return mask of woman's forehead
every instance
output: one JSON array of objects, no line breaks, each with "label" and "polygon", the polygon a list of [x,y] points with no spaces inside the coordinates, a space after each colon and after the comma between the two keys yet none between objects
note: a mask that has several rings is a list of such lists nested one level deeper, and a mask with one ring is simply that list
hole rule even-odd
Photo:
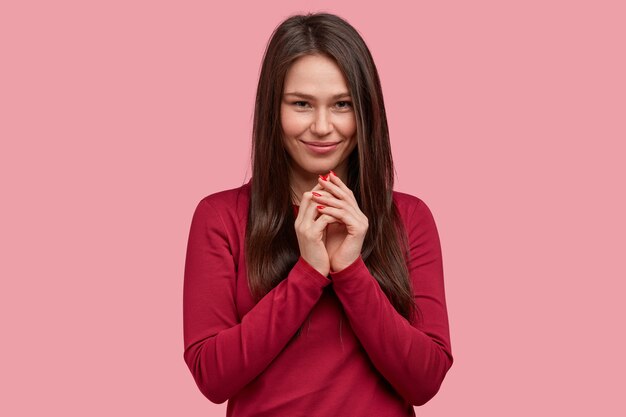
[{"label": "woman's forehead", "polygon": [[297,95],[304,98],[312,98],[316,97],[333,99],[340,98],[349,93],[344,76],[337,64],[332,59],[315,55],[302,57],[295,61],[289,69],[286,75],[284,89],[285,94]]}]

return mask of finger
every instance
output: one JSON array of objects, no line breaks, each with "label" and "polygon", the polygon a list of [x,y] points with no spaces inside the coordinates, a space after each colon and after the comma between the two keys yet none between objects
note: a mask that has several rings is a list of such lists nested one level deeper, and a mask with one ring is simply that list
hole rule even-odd
[{"label": "finger", "polygon": [[321,184],[317,183],[316,184],[313,188],[309,190],[310,192],[323,190],[323,188]]},{"label": "finger", "polygon": [[311,227],[315,232],[316,233],[324,233],[324,231],[329,224],[334,223],[339,223],[339,221],[333,217],[325,214],[321,214],[319,218],[312,223]]},{"label": "finger", "polygon": [[294,226],[298,228],[302,227],[306,228],[310,227],[312,223],[320,214],[317,210],[316,207],[317,204],[310,204],[312,203],[311,199],[313,191],[321,191],[323,187],[318,183],[309,191],[302,194],[295,221]]},{"label": "finger", "polygon": [[323,204],[327,202],[329,206],[342,210],[347,214],[351,213],[356,218],[360,212],[357,202],[352,193],[347,194],[335,184],[330,183],[330,181],[326,181],[322,184],[325,188],[325,190],[335,199],[324,199],[324,201],[319,201]]},{"label": "finger", "polygon": [[315,200],[316,197],[312,195],[313,191],[318,193],[323,190],[323,188],[318,182],[309,192],[309,197],[308,206],[313,214],[311,219],[315,220],[315,218],[319,216],[319,214],[316,209],[313,208],[318,204]]},{"label": "finger", "polygon": [[341,208],[348,208],[347,203],[339,199],[332,194],[328,191],[324,190],[318,190],[313,193],[320,194],[318,195],[313,194],[312,201],[316,203],[316,204],[320,204],[326,206]]},{"label": "finger", "polygon": [[[319,183],[315,183],[317,184],[310,190],[307,191],[313,191],[322,189],[324,187],[321,187]],[[294,192],[293,194],[294,198],[296,198],[301,201],[302,201],[303,195],[304,193],[298,196],[294,195],[296,194]],[[293,188],[292,191],[293,192]]]},{"label": "finger", "polygon": [[[310,218],[313,213],[314,216],[315,211],[310,209],[310,200],[313,195],[309,192],[307,197],[307,191],[301,195],[298,211],[298,214],[296,218],[296,224],[307,221],[306,219]],[[309,222],[312,220],[308,220]]]},{"label": "finger", "polygon": [[312,200],[313,195],[312,194],[313,190],[320,190],[317,185],[316,187],[313,187],[312,191],[308,191],[303,193],[297,218],[295,222],[304,222],[305,226],[309,227],[319,214],[316,207],[318,204]]},{"label": "finger", "polygon": [[335,221],[331,221],[330,223],[338,222],[346,225],[346,226],[356,223],[353,215],[345,210],[345,209],[326,206],[323,208],[317,210],[321,213],[320,217],[324,216],[328,216],[332,217]]},{"label": "finger", "polygon": [[356,204],[356,199],[355,199],[353,191],[342,181],[340,177],[339,177],[331,170],[329,174],[328,178],[330,182],[336,185],[342,190],[344,191],[345,195],[352,199]]},{"label": "finger", "polygon": [[324,180],[318,177],[318,184],[321,184],[324,188],[326,190],[333,194],[336,197],[347,202],[351,205],[355,205],[356,201],[350,189],[341,182],[335,175],[332,180],[333,175],[329,173],[329,180]]},{"label": "finger", "polygon": [[327,178],[333,183],[337,185],[341,188],[346,192],[351,191],[349,187],[342,181],[340,177],[336,175],[334,171],[330,170],[329,174]]}]

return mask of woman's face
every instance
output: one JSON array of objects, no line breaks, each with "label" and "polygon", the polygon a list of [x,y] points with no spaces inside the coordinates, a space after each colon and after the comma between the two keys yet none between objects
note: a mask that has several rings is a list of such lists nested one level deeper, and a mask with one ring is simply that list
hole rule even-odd
[{"label": "woman's face", "polygon": [[356,131],[356,119],[352,101],[346,82],[340,69],[332,59],[322,55],[305,55],[294,62],[286,74],[281,105],[281,118],[284,146],[291,158],[292,168],[300,176],[304,177],[327,173],[332,169],[340,176],[347,174],[347,159],[357,144]]}]

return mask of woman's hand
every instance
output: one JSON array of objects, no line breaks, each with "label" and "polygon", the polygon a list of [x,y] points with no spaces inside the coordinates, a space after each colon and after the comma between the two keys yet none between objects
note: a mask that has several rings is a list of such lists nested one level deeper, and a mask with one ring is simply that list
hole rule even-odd
[{"label": "woman's hand", "polygon": [[360,256],[363,244],[369,225],[367,217],[362,213],[352,192],[331,170],[326,181],[318,177],[318,185],[323,186],[323,192],[316,191],[322,196],[312,196],[313,204],[319,204],[326,207],[318,210],[321,214],[330,216],[340,222],[328,225],[326,232],[326,247],[329,258],[331,271],[338,272],[351,264]]},{"label": "woman's hand", "polygon": [[323,275],[328,276],[331,267],[329,255],[326,248],[327,230],[327,226],[339,221],[332,216],[325,214],[319,214],[316,202],[312,200],[313,195],[312,192],[317,192],[322,190],[322,186],[318,184],[310,191],[303,193],[298,212],[294,225],[298,241],[301,257],[315,269]]}]

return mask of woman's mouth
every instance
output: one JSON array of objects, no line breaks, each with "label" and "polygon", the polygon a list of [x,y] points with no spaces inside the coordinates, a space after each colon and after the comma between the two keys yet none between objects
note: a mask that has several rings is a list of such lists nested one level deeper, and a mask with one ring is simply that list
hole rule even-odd
[{"label": "woman's mouth", "polygon": [[321,142],[303,142],[306,147],[314,153],[319,154],[325,154],[331,152],[338,147],[339,142],[329,143],[328,144]]}]

